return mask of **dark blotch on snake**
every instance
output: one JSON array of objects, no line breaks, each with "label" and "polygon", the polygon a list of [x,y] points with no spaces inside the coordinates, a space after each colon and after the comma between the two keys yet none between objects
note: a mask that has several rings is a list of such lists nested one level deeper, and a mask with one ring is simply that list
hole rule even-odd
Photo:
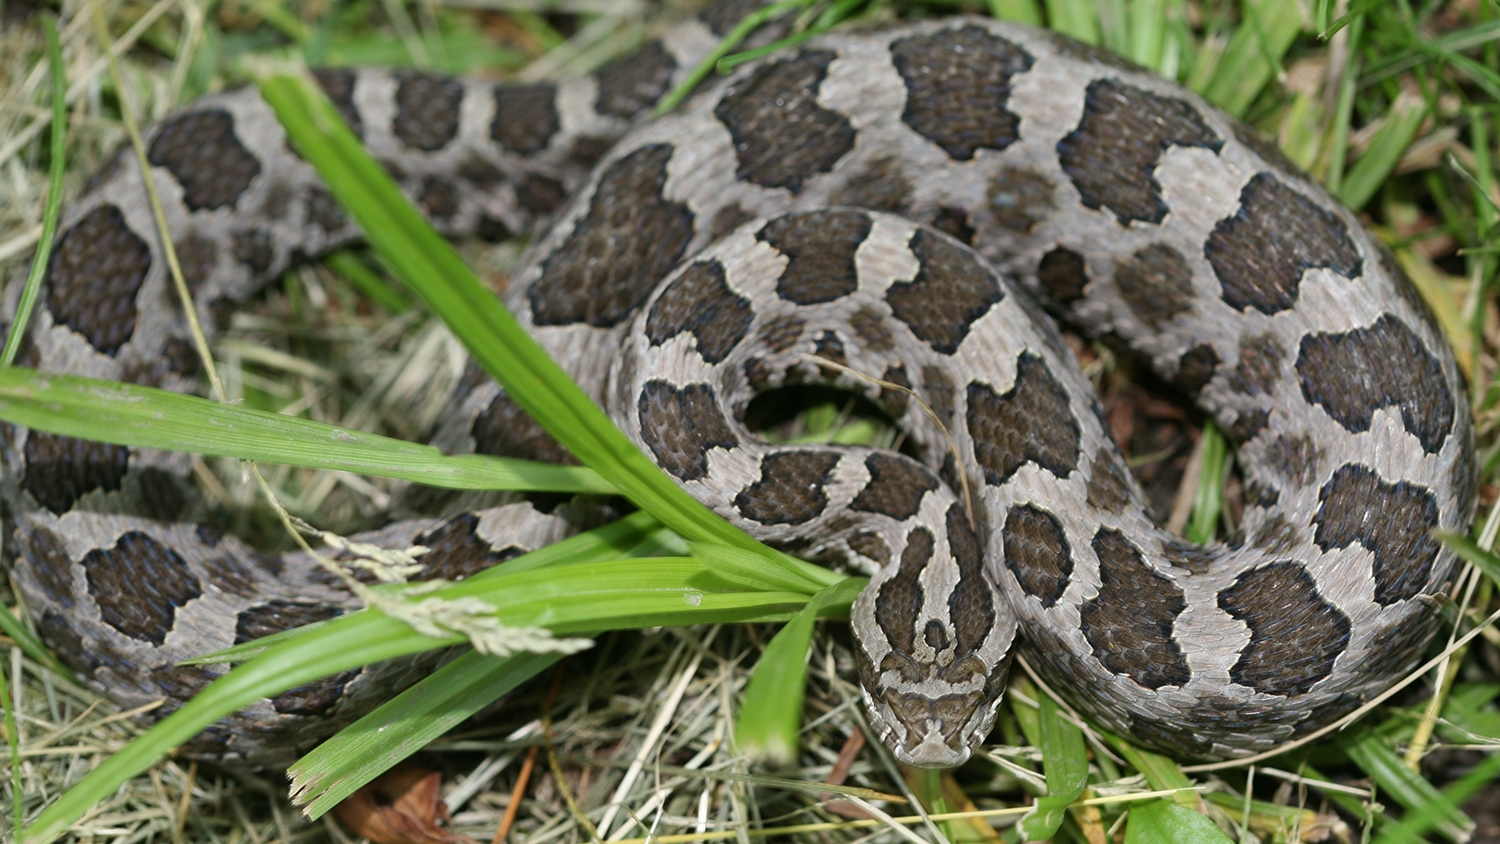
[{"label": "dark blotch on snake", "polygon": [[[950,504],[945,516],[945,526],[949,547],[959,573],[958,583],[949,596],[949,617],[956,637],[955,660],[978,650],[993,627],[996,613],[991,589],[985,581],[983,549],[960,503]],[[967,670],[955,664],[954,668],[960,671]]]},{"label": "dark blotch on snake", "polygon": [[[1077,467],[1080,448],[1080,428],[1069,407],[1067,393],[1053,377],[1042,359],[1028,351],[1018,356],[1015,382],[1008,392],[997,395],[989,385],[976,381],[968,385],[967,426],[974,443],[975,457],[984,471],[986,483],[997,486],[1007,482],[1020,467],[1031,462],[1060,478],[1067,478]],[[1045,425],[1034,424],[1036,420],[1048,420]]]},{"label": "dark blotch on snake", "polygon": [[1309,435],[1280,434],[1268,443],[1262,456],[1262,461],[1288,481],[1299,486],[1309,485],[1316,480],[1323,457],[1322,451]]},{"label": "dark blotch on snake", "polygon": [[1251,396],[1272,395],[1280,376],[1281,362],[1286,358],[1286,351],[1274,334],[1268,333],[1241,339],[1239,360],[1228,378],[1228,386],[1237,392]]},{"label": "dark blotch on snake", "polygon": [[1114,280],[1120,294],[1137,318],[1154,330],[1160,330],[1164,324],[1191,308],[1193,299],[1192,272],[1183,255],[1169,244],[1157,242],[1136,251],[1130,258],[1115,262]]},{"label": "dark blotch on snake", "polygon": [[594,75],[599,86],[594,108],[601,114],[628,120],[656,103],[668,91],[677,63],[660,41],[650,41],[634,53],[620,57],[604,65]]},{"label": "dark blotch on snake", "polygon": [[914,189],[901,161],[890,157],[879,157],[868,162],[861,171],[850,176],[845,183],[831,194],[829,203],[835,205],[854,206],[875,211],[894,213],[904,212],[909,207]]},{"label": "dark blotch on snake", "polygon": [[79,333],[100,353],[112,357],[133,334],[137,318],[136,296],[151,266],[152,259],[148,245],[128,227],[120,210],[115,205],[100,205],[62,235],[48,263],[48,307],[55,321]]},{"label": "dark blotch on snake", "polygon": [[874,562],[879,566],[883,566],[889,562],[891,553],[890,548],[880,534],[872,531],[859,531],[849,536],[846,541],[850,549],[856,553]]},{"label": "dark blotch on snake", "polygon": [[1220,592],[1218,606],[1250,627],[1250,641],[1240,652],[1240,658],[1230,670],[1230,679],[1264,694],[1287,696],[1303,694],[1331,673],[1335,660],[1349,646],[1350,620],[1319,595],[1313,581],[1301,564],[1287,561],[1266,564],[1240,575],[1232,586]]},{"label": "dark blotch on snake", "polygon": [[977,149],[1003,150],[1019,138],[1020,117],[1006,108],[1012,77],[1030,69],[1034,60],[1024,49],[975,25],[898,39],[890,45],[892,63],[905,82],[907,93],[902,119],[912,129],[944,150],[950,157],[964,162],[973,158]]},{"label": "dark blotch on snake", "polygon": [[1089,505],[1105,512],[1114,513],[1119,512],[1131,502],[1131,485],[1129,475],[1121,465],[1113,450],[1107,447],[1100,447],[1096,453],[1090,467],[1090,475],[1086,490],[1087,500]]},{"label": "dark blotch on snake", "polygon": [[275,261],[276,247],[274,235],[268,230],[260,228],[253,228],[231,234],[232,252],[235,259],[246,266],[256,277],[265,276]]},{"label": "dark blotch on snake", "polygon": [[[896,654],[908,657],[914,650],[916,638],[916,624],[920,617],[924,599],[921,575],[934,550],[935,540],[930,530],[919,525],[908,533],[897,573],[880,586],[875,603],[875,619]],[[904,670],[911,664],[909,659],[896,659],[893,664],[882,664],[881,669],[896,667]]]},{"label": "dark blotch on snake", "polygon": [[1193,346],[1179,357],[1177,371],[1172,380],[1173,384],[1190,396],[1196,396],[1212,379],[1222,359],[1216,349],[1207,342]]},{"label": "dark blotch on snake", "polygon": [[357,75],[353,69],[343,68],[321,68],[312,71],[314,78],[330,101],[356,135],[362,138],[364,129],[361,116],[355,105],[354,97]]},{"label": "dark blotch on snake", "polygon": [[780,251],[789,260],[777,283],[778,296],[801,306],[833,301],[851,293],[859,286],[854,254],[870,233],[871,221],[867,214],[850,210],[827,210],[785,215],[769,221],[757,234],[757,239]]},{"label": "dark blotch on snake", "polygon": [[1110,671],[1129,677],[1140,686],[1154,690],[1167,686],[1183,686],[1190,680],[1191,673],[1179,646],[1172,638],[1174,623],[1186,606],[1181,589],[1147,565],[1139,550],[1120,531],[1101,527],[1091,543],[1099,562],[1101,582],[1098,595],[1083,604],[1080,611],[1081,628],[1097,659]]},{"label": "dark blotch on snake", "polygon": [[487,408],[474,419],[470,428],[476,453],[502,457],[566,464],[577,464],[576,459],[504,392],[500,392],[491,401]]},{"label": "dark blotch on snake", "polygon": [[996,276],[971,251],[925,229],[918,229],[912,234],[908,246],[921,265],[912,281],[892,284],[887,290],[886,300],[894,316],[907,325],[918,338],[928,343],[934,350],[944,354],[953,354],[966,338],[972,325],[1004,298]]},{"label": "dark blotch on snake", "polygon": [[80,497],[96,490],[107,492],[119,490],[128,468],[129,449],[123,446],[72,438],[33,430],[28,433],[25,447],[26,473],[22,486],[43,506],[58,516],[71,509]]},{"label": "dark blotch on snake", "polygon": [[174,550],[141,531],[130,531],[120,536],[113,548],[91,550],[80,563],[86,572],[89,593],[94,597],[103,621],[124,635],[160,647],[174,627],[176,610],[202,594],[201,585],[186,563]]},{"label": "dark blotch on snake", "polygon": [[787,59],[764,65],[728,89],[715,107],[714,114],[729,130],[738,160],[737,178],[765,187],[787,189],[796,195],[809,178],[832,169],[835,163],[854,148],[855,132],[845,116],[822,107],[816,101],[818,89],[837,54],[826,50],[807,50]]},{"label": "dark blotch on snake", "polygon": [[443,148],[456,137],[459,127],[463,87],[458,81],[450,77],[414,70],[403,70],[395,73],[397,88],[395,99],[396,112],[391,128],[394,135],[408,148],[423,151],[435,151]]},{"label": "dark blotch on snake", "polygon": [[149,149],[148,158],[151,164],[168,169],[183,188],[183,202],[193,211],[217,209],[233,205],[262,170],[258,159],[246,149],[235,134],[234,118],[225,110],[210,108],[184,112],[163,121]]},{"label": "dark blotch on snake", "polygon": [[1037,277],[1042,287],[1052,299],[1063,304],[1069,304],[1082,298],[1089,282],[1084,257],[1071,249],[1059,246],[1046,253],[1040,260],[1037,270]]},{"label": "dark blotch on snake", "polygon": [[72,566],[65,542],[61,537],[47,529],[38,527],[30,530],[29,535],[23,535],[25,544],[24,553],[33,577],[42,589],[47,599],[62,608],[68,609],[74,606]]},{"label": "dark blotch on snake", "polygon": [[1267,173],[1259,173],[1242,190],[1238,212],[1218,222],[1203,249],[1221,284],[1223,301],[1244,312],[1252,308],[1271,316],[1296,304],[1301,277],[1309,268],[1328,268],[1350,279],[1360,276],[1362,261],[1341,218]]},{"label": "dark blotch on snake", "polygon": [[541,277],[527,291],[535,323],[545,326],[585,323],[597,327],[611,327],[630,317],[644,302],[659,281],[677,264],[693,233],[694,214],[685,206],[662,196],[673,147],[654,143],[635,150],[604,168],[587,214],[575,223],[572,232],[541,265]]},{"label": "dark blotch on snake", "polygon": [[990,181],[987,191],[989,211],[997,225],[1008,231],[1021,234],[1028,233],[1043,219],[1053,213],[1056,187],[1050,178],[1032,169],[1008,166],[1001,169]]},{"label": "dark blotch on snake", "polygon": [[1347,463],[1338,469],[1320,491],[1320,508],[1311,523],[1316,527],[1314,542],[1325,551],[1344,547],[1357,542],[1372,553],[1375,600],[1385,606],[1417,596],[1428,584],[1429,571],[1442,547],[1429,533],[1440,524],[1436,498],[1426,488],[1404,481],[1388,485],[1369,467]]},{"label": "dark blotch on snake", "polygon": [[431,550],[419,560],[425,567],[418,580],[443,579],[461,581],[488,568],[524,553],[522,549],[512,546],[496,550],[476,533],[480,520],[475,513],[463,513],[415,537],[411,544],[425,546]]},{"label": "dark blotch on snake", "polygon": [[1446,441],[1455,413],[1455,404],[1439,361],[1407,325],[1390,314],[1381,316],[1371,327],[1355,329],[1345,333],[1311,333],[1302,338],[1296,367],[1305,399],[1320,406],[1346,430],[1357,433],[1369,431],[1375,411],[1385,407],[1399,410],[1405,429],[1418,439],[1427,453],[1436,454]]},{"label": "dark blotch on snake", "polygon": [[662,468],[683,481],[704,479],[708,472],[708,452],[714,448],[734,449],[739,443],[718,405],[714,389],[706,384],[690,384],[680,390],[665,381],[656,380],[647,383],[641,391],[637,405],[641,436]]},{"label": "dark blotch on snake", "polygon": [[717,259],[700,259],[691,264],[667,286],[651,307],[645,326],[645,332],[652,345],[658,346],[685,331],[694,334],[699,355],[709,364],[720,364],[749,331],[754,315],[750,302],[730,289],[726,283],[724,266]]},{"label": "dark blotch on snake", "polygon": [[1054,606],[1069,584],[1074,565],[1063,528],[1055,516],[1043,509],[1030,505],[1019,505],[1011,508],[1002,531],[1006,564],[1026,594],[1037,598],[1046,609]]},{"label": "dark blotch on snake", "polygon": [[551,83],[528,83],[524,84],[497,84],[493,90],[495,113],[490,128],[490,137],[509,152],[524,156],[532,155],[546,149],[560,128],[560,120],[556,105],[556,86]]},{"label": "dark blotch on snake", "polygon": [[1159,224],[1169,211],[1153,172],[1164,152],[1172,145],[1202,147],[1218,152],[1223,142],[1203,121],[1198,109],[1179,99],[1163,97],[1112,79],[1101,79],[1087,87],[1083,115],[1077,128],[1058,143],[1057,150],[1062,168],[1074,184],[1084,205],[1092,209],[1109,208],[1123,227],[1135,221]]},{"label": "dark blotch on snake", "polygon": [[761,459],[761,477],[738,494],[734,500],[735,507],[745,517],[764,524],[802,524],[815,518],[825,510],[829,501],[824,487],[840,459],[839,453],[797,450],[767,454]]},{"label": "dark blotch on snake", "polygon": [[930,470],[910,458],[898,454],[878,452],[866,457],[865,464],[871,479],[850,504],[852,509],[883,514],[899,521],[916,515],[923,497],[929,492],[938,488],[939,482]]}]

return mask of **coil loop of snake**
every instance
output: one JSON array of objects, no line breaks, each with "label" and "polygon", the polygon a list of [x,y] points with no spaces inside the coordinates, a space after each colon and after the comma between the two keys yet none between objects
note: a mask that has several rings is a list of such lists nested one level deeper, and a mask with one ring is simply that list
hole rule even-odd
[{"label": "coil loop of snake", "polygon": [[[745,67],[665,118],[642,119],[749,5],[723,2],[590,77],[559,83],[495,84],[410,71],[322,70],[317,79],[365,143],[445,233],[492,238],[538,233],[505,301],[523,323],[664,470],[718,513],[766,542],[873,574],[852,612],[860,680],[872,725],[902,761],[932,767],[962,763],[992,727],[1014,646],[1082,713],[1142,745],[1204,759],[1258,752],[1331,722],[1388,686],[1421,657],[1455,564],[1430,532],[1465,528],[1476,504],[1473,434],[1461,375],[1438,327],[1386,250],[1351,214],[1256,135],[1181,87],[1092,48],[1044,31],[987,20],[955,18],[824,35]],[[207,527],[186,459],[8,427],[3,458],[19,585],[47,640],[87,681],[125,705],[189,695],[218,669],[177,667],[178,660],[344,611],[350,600],[298,554],[273,559]],[[203,98],[150,129],[145,142],[181,264],[210,327],[288,266],[355,240],[357,232],[251,88]],[[136,166],[119,155],[67,209],[23,364],[186,391],[198,375]],[[1246,492],[1242,529],[1232,541],[1195,547],[1154,525],[1073,356],[1038,303],[1080,330],[1128,346],[1205,411],[1236,442]],[[493,508],[403,520],[361,540],[430,546],[429,573],[456,578],[576,531],[578,511],[519,500]],[[923,459],[871,448],[767,444],[740,421],[752,396],[789,383],[826,383],[867,395],[898,423]],[[331,724],[390,694],[389,677],[373,670],[348,673],[253,705],[200,738],[198,752],[272,762],[327,735]],[[561,459],[560,449],[487,380],[473,376],[459,389],[432,440],[446,450]],[[973,514],[954,491],[967,482]]]}]

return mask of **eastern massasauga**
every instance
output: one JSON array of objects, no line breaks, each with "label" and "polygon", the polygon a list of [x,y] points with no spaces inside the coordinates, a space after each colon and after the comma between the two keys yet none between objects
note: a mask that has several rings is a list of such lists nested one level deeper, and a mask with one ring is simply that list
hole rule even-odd
[{"label": "eastern massasauga", "polygon": [[[1190,92],[1103,52],[1038,29],[965,17],[827,34],[744,67],[665,118],[641,119],[745,10],[723,2],[592,76],[561,83],[494,84],[410,71],[327,69],[316,77],[355,131],[441,229],[452,236],[536,233],[528,261],[504,297],[521,321],[662,468],[715,511],[762,540],[873,573],[853,612],[860,678],[871,722],[899,759],[921,766],[958,765],[990,731],[1015,644],[1054,688],[1097,723],[1179,756],[1224,757],[1264,750],[1335,720],[1398,679],[1423,654],[1455,563],[1431,532],[1466,528],[1477,498],[1472,426],[1461,375],[1439,329],[1387,251],[1353,216],[1261,139]],[[176,667],[179,660],[342,611],[351,601],[297,553],[273,559],[195,522],[205,513],[184,456],[92,443],[11,427],[5,435],[5,490],[20,554],[14,573],[46,639],[91,684],[126,706],[189,695],[218,669]],[[290,265],[354,241],[358,233],[251,87],[203,98],[150,129],[144,141],[182,267],[208,326]],[[42,369],[191,390],[198,376],[137,167],[121,153],[67,209],[23,362]],[[1086,333],[1114,337],[1188,395],[1236,442],[1247,498],[1238,539],[1194,547],[1156,526],[1101,418],[1100,403],[1037,301]],[[872,448],[769,444],[746,430],[741,413],[756,393],[802,381],[828,383],[866,395],[899,424],[923,460]],[[397,522],[362,540],[431,546],[427,576],[459,577],[570,533],[569,513],[518,501],[493,509]],[[253,705],[200,738],[197,750],[260,761],[284,759],[390,688],[372,672],[354,672]],[[474,377],[455,396],[433,441],[445,449],[533,457],[560,452],[492,383]]]}]

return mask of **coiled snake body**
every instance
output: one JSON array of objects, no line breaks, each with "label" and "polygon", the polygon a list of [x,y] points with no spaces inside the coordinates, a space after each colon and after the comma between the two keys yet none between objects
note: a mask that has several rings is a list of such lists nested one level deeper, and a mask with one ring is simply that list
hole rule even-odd
[{"label": "coiled snake body", "polygon": [[[1454,562],[1430,531],[1466,527],[1476,499],[1472,431],[1462,378],[1440,332],[1388,254],[1355,218],[1253,134],[1185,90],[1108,55],[1044,31],[966,17],[825,36],[742,69],[676,113],[629,128],[727,28],[731,14],[717,8],[591,77],[562,84],[495,85],[411,72],[324,70],[319,82],[373,152],[445,231],[502,237],[554,217],[505,296],[514,313],[666,471],[723,516],[771,543],[874,572],[852,615],[870,720],[900,759],[923,765],[959,764],[991,728],[1013,639],[1058,691],[1102,725],[1181,756],[1216,757],[1263,750],[1342,716],[1413,666],[1433,630]],[[127,704],[188,695],[217,669],[175,667],[176,660],[342,611],[349,600],[296,554],[274,560],[202,526],[182,455],[137,451],[11,428],[6,439],[6,490],[21,554],[14,573],[49,642],[91,682]],[[175,244],[203,315],[210,323],[293,262],[348,242],[357,234],[251,89],[206,98],[159,124],[145,138]],[[119,156],[68,210],[24,362],[42,368],[186,389],[197,375],[135,166]],[[1237,443],[1246,496],[1241,535],[1228,543],[1195,547],[1154,526],[1075,361],[1034,299],[1088,332],[1127,344],[1207,412]],[[828,382],[869,396],[905,430],[923,461],[876,449],[765,444],[739,421],[751,396],[786,383]],[[454,578],[568,534],[570,513],[521,504],[392,524],[374,539],[430,545],[430,573]],[[214,729],[215,753],[264,759],[322,736],[322,725],[387,692],[374,674],[354,672],[262,702]],[[555,458],[559,450],[491,383],[467,378],[434,440],[450,450]]]}]

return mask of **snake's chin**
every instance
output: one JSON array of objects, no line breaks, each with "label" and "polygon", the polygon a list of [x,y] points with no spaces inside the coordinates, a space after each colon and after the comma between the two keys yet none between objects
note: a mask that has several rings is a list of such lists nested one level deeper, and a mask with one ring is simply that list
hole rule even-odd
[{"label": "snake's chin", "polygon": [[870,723],[882,741],[901,763],[922,768],[952,768],[964,764],[991,731],[1001,701],[1010,661],[1007,657],[980,687],[971,691],[929,695],[910,689],[903,691],[889,683],[866,684],[862,690]]}]

